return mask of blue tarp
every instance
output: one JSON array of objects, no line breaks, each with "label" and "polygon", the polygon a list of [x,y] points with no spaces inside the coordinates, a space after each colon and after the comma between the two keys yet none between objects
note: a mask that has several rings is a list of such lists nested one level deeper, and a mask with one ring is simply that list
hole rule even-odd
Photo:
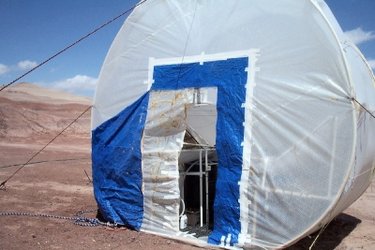
[{"label": "blue tarp", "polygon": [[[216,145],[218,159],[218,174],[216,184],[216,190],[214,206],[214,228],[209,238],[209,243],[219,244],[222,236],[226,237],[231,233],[231,244],[237,243],[240,230],[239,184],[242,168],[242,144],[244,136],[244,109],[242,105],[245,101],[247,76],[248,58],[231,59],[211,62],[158,66],[154,67],[154,82],[150,91],[175,90],[189,88],[218,87],[217,106]],[[109,120],[94,130],[92,138],[92,153],[95,196],[104,217],[110,221],[130,226],[136,229],[140,229],[143,216],[143,198],[141,190],[142,185],[141,152],[141,140],[147,114],[148,99],[149,95],[147,93],[136,102],[125,109],[115,117]]]},{"label": "blue tarp", "polygon": [[92,157],[93,179],[94,191],[95,197],[102,215],[106,220],[130,227],[139,230],[142,224],[143,212],[142,177],[141,160],[142,156],[140,146],[147,109],[148,99],[147,93],[136,102],[111,119],[95,129],[92,134]]}]

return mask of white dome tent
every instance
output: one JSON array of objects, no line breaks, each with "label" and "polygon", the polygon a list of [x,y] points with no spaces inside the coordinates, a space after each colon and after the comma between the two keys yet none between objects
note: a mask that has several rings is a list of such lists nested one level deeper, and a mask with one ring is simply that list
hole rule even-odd
[{"label": "white dome tent", "polygon": [[241,0],[237,1],[217,0],[148,0],[135,9],[125,22],[114,41],[102,68],[94,102],[92,121],[92,153],[95,196],[100,210],[105,219],[135,229],[176,238],[199,245],[209,244],[245,248],[253,247],[278,248],[287,246],[325,225],[357,199],[369,185],[375,169],[375,83],[373,74],[360,52],[345,36],[326,4],[321,0]]}]

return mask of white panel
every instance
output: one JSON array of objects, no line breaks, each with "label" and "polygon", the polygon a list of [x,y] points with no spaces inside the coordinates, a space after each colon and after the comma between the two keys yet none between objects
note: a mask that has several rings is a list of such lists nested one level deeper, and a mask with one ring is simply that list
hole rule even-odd
[{"label": "white panel", "polygon": [[187,90],[169,91],[154,91],[150,93],[148,110],[142,143],[142,166],[144,205],[144,216],[141,229],[163,233],[175,234],[179,233],[179,209],[180,199],[178,162],[179,154],[182,148],[186,127],[186,117],[185,106],[192,103],[193,97],[193,89],[185,89]]}]

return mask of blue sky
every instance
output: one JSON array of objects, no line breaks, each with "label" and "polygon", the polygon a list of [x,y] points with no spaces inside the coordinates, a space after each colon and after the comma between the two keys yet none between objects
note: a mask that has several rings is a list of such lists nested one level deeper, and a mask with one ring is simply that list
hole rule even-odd
[{"label": "blue sky", "polygon": [[[139,0],[0,0],[0,84],[5,84],[13,80],[34,66],[103,23],[133,6]],[[125,17],[118,20],[55,59],[19,81],[31,82],[67,90],[77,94],[92,96],[100,69],[106,54]],[[373,69],[375,68],[375,0],[326,0],[342,27],[357,45],[368,60]]]}]

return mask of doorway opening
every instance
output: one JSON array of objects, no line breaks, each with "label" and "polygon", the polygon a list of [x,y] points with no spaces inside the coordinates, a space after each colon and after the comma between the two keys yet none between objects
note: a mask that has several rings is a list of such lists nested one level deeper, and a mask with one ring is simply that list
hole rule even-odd
[{"label": "doorway opening", "polygon": [[207,93],[215,94],[215,102],[216,102],[216,88],[204,89],[195,89],[194,94],[193,103],[187,106],[186,111],[186,116],[187,126],[182,149],[179,158],[179,171],[180,177],[179,181],[180,195],[180,230],[193,235],[198,238],[206,238],[213,229],[214,211],[213,206],[214,202],[217,173],[218,161],[215,142],[216,138],[216,124],[217,116],[216,103],[210,102],[207,101]]},{"label": "doorway opening", "polygon": [[[149,76],[147,81],[149,92],[147,115],[142,141],[142,165],[144,210],[142,224],[143,229],[191,236],[194,234],[204,241],[219,244],[224,240],[231,244],[235,243],[242,228],[247,227],[248,214],[246,209],[249,205],[245,196],[248,185],[242,180],[247,180],[249,165],[248,157],[251,151],[250,134],[244,131],[251,131],[252,98],[254,90],[257,54],[258,50],[247,50],[214,54],[173,58],[149,58]],[[207,230],[203,234],[197,231],[205,226]],[[208,175],[208,188],[205,188],[206,177]],[[215,91],[214,95],[209,93],[210,89]],[[208,205],[206,205],[206,192],[208,196]],[[207,241],[202,237],[209,235]],[[208,97],[205,101],[205,91]]]}]

